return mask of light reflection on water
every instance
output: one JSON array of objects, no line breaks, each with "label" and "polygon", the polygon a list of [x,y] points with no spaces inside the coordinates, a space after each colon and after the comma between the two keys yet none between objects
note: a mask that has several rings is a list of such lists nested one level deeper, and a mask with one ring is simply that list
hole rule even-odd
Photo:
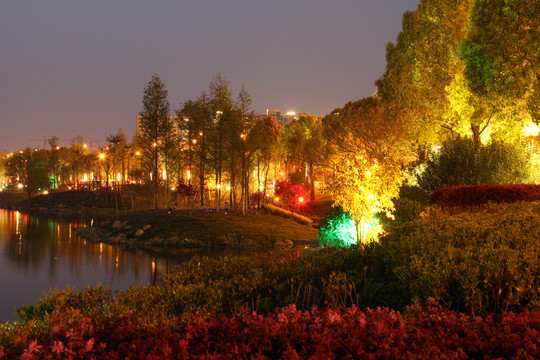
[{"label": "light reflection on water", "polygon": [[195,255],[215,256],[224,253],[218,250],[196,250],[176,251],[172,254],[151,255],[141,250],[128,250],[107,244],[88,241],[80,239],[71,228],[89,224],[93,219],[55,219],[48,217],[34,216],[6,210],[0,209],[0,322],[19,320],[13,311],[16,306],[34,303],[52,288],[75,287],[79,289],[98,285],[109,286],[113,289],[125,289],[132,285],[143,285],[155,282],[157,278]]}]

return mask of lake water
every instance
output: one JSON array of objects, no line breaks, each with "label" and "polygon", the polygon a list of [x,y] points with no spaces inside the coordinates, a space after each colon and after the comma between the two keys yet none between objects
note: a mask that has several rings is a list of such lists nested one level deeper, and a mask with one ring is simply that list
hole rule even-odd
[{"label": "lake water", "polygon": [[195,255],[208,256],[218,256],[225,253],[219,250],[180,250],[151,254],[138,250],[128,250],[107,244],[90,242],[79,238],[71,227],[91,225],[94,219],[57,219],[49,217],[28,215],[19,212],[0,209],[0,322],[20,320],[14,313],[14,308],[21,305],[34,303],[52,288],[63,289],[69,287],[80,289],[95,285],[109,286],[113,289],[125,289],[132,285],[144,285],[152,283],[160,276],[186,261]]}]

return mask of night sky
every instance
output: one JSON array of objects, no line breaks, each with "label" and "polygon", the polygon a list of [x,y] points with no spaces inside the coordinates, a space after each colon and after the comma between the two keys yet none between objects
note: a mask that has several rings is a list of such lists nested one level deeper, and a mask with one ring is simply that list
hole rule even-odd
[{"label": "night sky", "polygon": [[136,116],[141,109],[143,90],[154,72],[158,74],[167,87],[172,110],[179,108],[184,101],[198,97],[217,73],[231,81],[231,88],[236,94],[243,84],[252,97],[254,111],[264,113],[268,108],[324,115],[347,102],[371,95],[375,91],[374,81],[384,73],[386,43],[395,41],[400,30],[403,11],[416,9],[419,0],[169,0],[65,0],[59,1],[1,0],[0,5],[0,151],[14,151],[26,147],[43,147],[43,139],[55,135],[60,137],[60,144],[68,146],[78,134],[94,148],[105,143],[105,137],[121,128],[130,140],[134,134]]}]

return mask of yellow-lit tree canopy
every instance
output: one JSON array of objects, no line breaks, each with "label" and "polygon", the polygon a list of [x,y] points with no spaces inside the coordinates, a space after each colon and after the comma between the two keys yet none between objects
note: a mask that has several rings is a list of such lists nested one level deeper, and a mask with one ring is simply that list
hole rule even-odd
[{"label": "yellow-lit tree canopy", "polygon": [[378,212],[386,212],[389,216],[393,206],[392,199],[398,196],[400,185],[403,179],[401,167],[410,160],[410,135],[405,122],[390,112],[390,107],[385,105],[375,96],[346,104],[343,108],[336,109],[323,119],[326,140],[329,148],[329,159],[334,170],[334,180],[330,191],[334,198],[335,204],[340,206],[353,217],[357,226],[357,238],[359,242],[366,239],[366,233],[364,225]]},{"label": "yellow-lit tree canopy", "polygon": [[402,30],[395,43],[387,46],[387,67],[383,76],[377,81],[378,93],[384,101],[392,101],[400,114],[406,114],[411,121],[410,126],[420,146],[440,142],[444,139],[459,134],[472,137],[476,142],[492,137],[508,140],[516,139],[524,125],[532,120],[538,121],[539,33],[539,2],[534,0],[422,0],[416,11],[404,13]]}]

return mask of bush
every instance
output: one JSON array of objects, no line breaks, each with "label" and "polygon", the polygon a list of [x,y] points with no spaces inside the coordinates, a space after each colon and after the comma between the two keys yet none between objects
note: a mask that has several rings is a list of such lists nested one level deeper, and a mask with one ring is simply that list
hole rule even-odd
[{"label": "bush", "polygon": [[535,161],[536,157],[529,149],[523,146],[494,141],[487,145],[475,144],[473,140],[468,138],[460,138],[444,142],[440,149],[432,151],[426,163],[421,165],[424,170],[418,176],[418,185],[429,193],[441,188],[462,185],[494,184],[525,183],[531,182],[537,178],[538,166]]},{"label": "bush", "polygon": [[442,206],[461,206],[459,207],[476,206],[488,203],[511,203],[519,201],[536,201],[540,200],[540,185],[530,184],[512,184],[508,185],[468,185],[458,186],[440,189],[434,192],[430,199],[430,203]]},{"label": "bush", "polygon": [[314,306],[328,306],[389,307],[398,311],[433,297],[444,309],[479,315],[540,308],[540,203],[522,203],[506,206],[495,213],[479,213],[419,219],[398,228],[394,228],[376,244],[344,248],[333,247],[291,258],[279,257],[273,254],[240,258],[204,259],[195,258],[175,271],[162,277],[156,286],[131,288],[112,297],[90,289],[75,294],[69,293],[45,298],[34,305],[23,307],[25,321],[45,319],[50,313],[76,310],[83,314],[94,312],[105,316],[122,314],[131,310],[143,318],[154,319],[159,316],[181,316],[187,313],[236,313],[247,307],[262,314],[292,304],[301,310],[308,310]]},{"label": "bush", "polygon": [[540,245],[540,202],[534,203],[520,203],[503,207],[497,212],[466,213],[454,216],[441,215],[437,218],[428,218],[414,221],[381,239],[381,248],[385,257],[390,260],[387,264],[406,290],[404,296],[410,299],[418,298],[424,300],[431,296],[438,299],[445,308],[472,314],[483,314],[522,310],[526,308],[540,308]]},{"label": "bush", "polygon": [[264,316],[244,310],[232,316],[216,315],[163,319],[155,324],[149,323],[129,312],[117,316],[105,317],[94,314],[83,316],[77,310],[48,316],[49,325],[45,328],[36,327],[34,323],[16,324],[4,330],[0,327],[0,359],[170,359],[174,358],[191,359],[209,358],[216,359],[327,359],[350,358],[383,359],[444,359],[536,359],[540,357],[540,312],[507,313],[500,318],[488,317],[470,317],[428,306],[411,313],[402,314],[385,308],[361,310],[357,308],[314,308],[306,313],[291,306],[278,309]]},{"label": "bush", "polygon": [[354,219],[340,207],[334,207],[326,216],[326,217],[321,224],[318,236],[318,241],[321,246],[348,246],[357,243],[357,234],[356,225]]},{"label": "bush", "polygon": [[294,184],[291,182],[284,181],[277,184],[275,188],[275,195],[279,198],[279,202],[290,208],[297,204],[300,198],[303,198],[306,202],[309,198],[308,191],[304,185],[300,184]]}]

